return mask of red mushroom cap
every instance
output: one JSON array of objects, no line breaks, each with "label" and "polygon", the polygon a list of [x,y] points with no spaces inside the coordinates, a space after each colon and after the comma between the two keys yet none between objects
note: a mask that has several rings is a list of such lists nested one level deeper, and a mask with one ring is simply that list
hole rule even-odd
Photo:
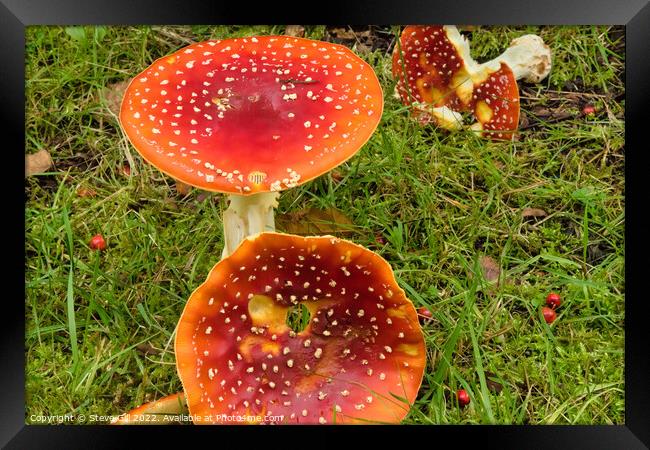
[{"label": "red mushroom cap", "polygon": [[512,70],[505,64],[501,63],[500,70],[490,73],[484,81],[475,85],[472,97],[472,106],[474,114],[478,122],[474,127],[484,131],[482,135],[500,139],[511,139],[518,126],[520,109],[519,100],[519,89]]},{"label": "red mushroom cap", "polygon": [[158,60],[131,81],[125,93],[120,114],[120,122],[130,141],[146,160],[175,179],[206,190],[242,194],[281,190],[301,184],[326,172],[353,156],[371,136],[379,122],[383,108],[382,90],[373,69],[345,46],[288,36],[262,36],[245,38],[206,41],[191,45]]},{"label": "red mushroom cap", "polygon": [[430,104],[436,107],[447,106],[454,110],[458,111],[463,109],[463,104],[456,93],[456,89],[470,78],[461,54],[448,38],[443,26],[406,26],[400,37],[400,45],[396,45],[393,54],[392,68],[394,77],[397,78],[397,90],[405,105],[409,105],[415,101]]},{"label": "red mushroom cap", "polygon": [[[468,44],[457,31],[452,31],[442,26],[406,26],[400,37],[400,46],[396,46],[393,55],[393,74],[397,80],[397,91],[405,105],[410,105],[415,101],[438,107],[445,106],[456,112],[473,112],[478,122],[471,127],[476,130],[482,130],[484,136],[502,139],[511,139],[518,125],[519,115],[519,94],[517,82],[511,69],[503,62],[496,71],[485,65],[479,65],[470,57]],[[435,116],[426,114],[426,109],[418,108],[416,112],[422,122],[435,121]]]},{"label": "red mushroom cap", "polygon": [[[206,281],[190,297],[178,325],[175,344],[178,371],[187,397],[189,410],[196,423],[227,423],[224,414],[245,416],[263,422],[286,423],[323,423],[398,422],[405,417],[417,394],[422,379],[426,356],[423,336],[414,307],[397,283],[388,263],[375,253],[351,242],[332,237],[306,237],[275,233],[263,233],[245,240],[236,251],[213,268]],[[311,313],[307,328],[296,333],[285,323],[290,306],[303,304]]]}]

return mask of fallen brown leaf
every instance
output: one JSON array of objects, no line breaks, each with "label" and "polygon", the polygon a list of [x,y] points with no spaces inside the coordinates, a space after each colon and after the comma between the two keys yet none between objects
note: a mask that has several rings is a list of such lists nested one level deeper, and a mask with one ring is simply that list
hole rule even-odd
[{"label": "fallen brown leaf", "polygon": [[151,345],[147,343],[143,343],[136,346],[136,350],[141,353],[145,355],[151,354],[155,355],[160,353],[160,350],[157,349]]},{"label": "fallen brown leaf", "polygon": [[76,192],[79,197],[94,197],[98,194],[97,193],[94,189],[82,186],[80,186],[77,190]]},{"label": "fallen brown leaf", "polygon": [[479,26],[475,25],[458,25],[457,27],[459,31],[473,32],[479,29]]},{"label": "fallen brown leaf", "polygon": [[165,206],[171,210],[175,211],[179,208],[177,203],[176,202],[173,198],[166,197],[165,199],[164,197],[163,203]]},{"label": "fallen brown leaf", "polygon": [[316,208],[311,208],[279,215],[276,218],[277,228],[289,233],[301,235],[320,235],[324,234],[341,235],[352,234],[354,226],[352,221],[339,210],[332,208],[324,210]]},{"label": "fallen brown leaf", "polygon": [[549,214],[548,213],[542,209],[536,208],[524,208],[521,213],[522,217],[526,218],[527,217],[545,217]]},{"label": "fallen brown leaf", "polygon": [[485,372],[486,380],[486,384],[489,390],[497,394],[503,390],[503,385],[499,382],[492,379],[490,378],[496,378],[495,374],[489,372]]},{"label": "fallen brown leaf", "polygon": [[340,171],[335,169],[336,170],[334,170],[330,172],[331,176],[334,181],[339,182],[344,178],[344,176]]},{"label": "fallen brown leaf", "polygon": [[296,37],[304,37],[305,31],[304,27],[300,25],[288,25],[285,30],[285,34],[289,36]]},{"label": "fallen brown leaf", "polygon": [[371,50],[372,50],[371,47],[361,43],[355,45],[354,49],[357,54],[362,55],[366,55],[370,54]]},{"label": "fallen brown leaf", "polygon": [[176,191],[180,194],[184,196],[188,194],[191,190],[191,186],[190,185],[185,183],[178,180],[176,180],[175,185]]},{"label": "fallen brown leaf", "polygon": [[202,202],[208,199],[212,196],[212,193],[206,191],[202,191],[197,195],[196,200],[198,202]]},{"label": "fallen brown leaf", "polygon": [[53,164],[53,161],[48,151],[44,149],[42,149],[35,153],[26,155],[25,160],[25,177],[31,176],[37,174],[46,172]]},{"label": "fallen brown leaf", "polygon": [[354,31],[341,28],[336,28],[331,30],[331,32],[336,38],[341,39],[347,40],[356,39],[356,35]]},{"label": "fallen brown leaf", "polygon": [[495,260],[488,256],[481,256],[479,259],[479,264],[484,277],[486,281],[493,282],[499,279],[500,272],[500,268],[498,264]]},{"label": "fallen brown leaf", "polygon": [[574,117],[576,116],[576,114],[568,110],[568,106],[563,105],[562,106],[551,108],[540,106],[536,106],[531,109],[530,115],[534,118],[539,118],[555,120],[561,120]]},{"label": "fallen brown leaf", "polygon": [[115,116],[119,116],[120,109],[123,96],[125,91],[127,87],[131,80],[126,80],[120,82],[114,83],[108,86],[103,90],[102,95],[104,102],[106,106]]},{"label": "fallen brown leaf", "polygon": [[524,129],[529,126],[530,122],[528,116],[525,111],[520,111],[519,123],[518,127]]}]

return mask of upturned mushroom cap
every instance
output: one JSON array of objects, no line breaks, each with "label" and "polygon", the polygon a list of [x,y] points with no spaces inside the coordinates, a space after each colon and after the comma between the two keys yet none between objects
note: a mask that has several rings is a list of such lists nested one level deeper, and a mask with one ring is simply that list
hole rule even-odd
[{"label": "upturned mushroom cap", "polygon": [[[426,357],[423,336],[414,307],[396,282],[389,264],[378,255],[356,244],[330,236],[308,237],[274,233],[262,233],[244,241],[232,255],[218,263],[211,271],[206,281],[190,297],[178,325],[175,344],[178,371],[187,397],[189,410],[196,423],[231,423],[223,415],[238,415],[270,421],[293,424],[372,423],[396,423],[405,417],[417,394],[422,379]],[[310,311],[311,319],[304,331],[294,332],[285,324],[289,307],[301,303]]]},{"label": "upturned mushroom cap", "polygon": [[518,126],[519,114],[519,94],[516,79],[512,71],[505,63],[491,62],[487,64],[479,64],[471,57],[468,42],[454,26],[406,26],[400,38],[400,46],[396,46],[393,55],[393,73],[397,80],[397,90],[404,104],[409,105],[416,101],[415,112],[421,122],[433,121],[443,128],[459,128],[459,116],[453,113],[472,112],[478,121],[470,127],[492,138],[511,139]]},{"label": "upturned mushroom cap", "polygon": [[284,35],[206,41],[191,45],[158,60],[131,81],[123,99],[120,115],[120,123],[130,141],[146,160],[167,174],[186,183],[206,190],[242,194],[281,190],[301,184],[326,172],[353,156],[372,135],[381,117],[383,106],[382,90],[373,69],[345,46]]}]

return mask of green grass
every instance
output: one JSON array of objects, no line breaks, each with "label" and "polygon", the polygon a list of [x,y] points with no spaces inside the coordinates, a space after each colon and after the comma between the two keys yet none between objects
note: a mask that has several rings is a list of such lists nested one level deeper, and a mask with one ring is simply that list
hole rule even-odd
[{"label": "green grass", "polygon": [[[423,325],[429,359],[421,391],[405,423],[619,424],[624,422],[624,84],[624,43],[620,27],[578,27],[483,27],[471,33],[473,55],[481,61],[498,55],[514,37],[529,32],[539,33],[552,49],[555,63],[549,78],[538,85],[522,84],[522,131],[518,142],[488,142],[466,132],[449,133],[416,124],[392,94],[391,59],[385,48],[398,30],[379,30],[387,45],[367,48],[361,56],[373,65],[384,88],[386,106],[381,124],[367,145],[353,158],[329,174],[282,194],[278,215],[311,207],[340,209],[356,225],[349,238],[378,252],[392,264],[399,282],[415,305],[430,307],[434,317]],[[192,27],[27,28],[26,58],[26,153],[47,149],[56,163],[53,170],[25,180],[26,268],[26,415],[30,415],[117,414],[182,388],[175,370],[172,341],[175,325],[190,293],[202,282],[221,255],[223,197],[194,190],[183,196],[176,191],[173,181],[145,163],[126,142],[105,100],[112,85],[129,79],[156,59],[196,40],[283,32],[284,27]],[[550,291],[561,292],[563,302],[556,321],[549,326],[542,320],[538,309]],[[477,263],[480,255],[490,256],[502,267],[498,287],[483,281]],[[96,233],[103,233],[109,248],[102,253],[91,251],[86,243]],[[461,387],[468,391],[473,402],[459,410],[454,393]],[[549,215],[538,219],[521,217],[523,208],[543,208]],[[331,35],[325,27],[307,27],[307,37],[322,39]],[[586,102],[598,108],[594,116],[580,114]],[[94,189],[96,197],[80,197],[79,188]],[[123,175],[123,165],[132,161],[132,177]]]}]

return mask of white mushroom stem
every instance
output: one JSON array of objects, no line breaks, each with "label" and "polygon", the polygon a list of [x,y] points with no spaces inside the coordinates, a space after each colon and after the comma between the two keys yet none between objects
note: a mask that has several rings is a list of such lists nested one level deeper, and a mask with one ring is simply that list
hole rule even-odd
[{"label": "white mushroom stem", "polygon": [[443,26],[447,37],[457,50],[464,62],[468,72],[473,77],[481,77],[486,66],[490,72],[498,71],[502,62],[509,66],[517,80],[522,79],[528,82],[540,82],[551,72],[551,50],[539,36],[531,34],[521,36],[511,41],[510,47],[504,51],[501,55],[494,59],[482,64],[477,63],[470,55],[469,41],[452,25]]},{"label": "white mushroom stem", "polygon": [[520,37],[513,40],[509,48],[502,54],[498,57],[483,64],[493,70],[498,70],[502,62],[509,66],[517,80],[522,79],[525,81],[534,83],[539,82],[545,78],[550,72],[551,68],[551,51],[548,45],[546,45],[540,37],[536,35],[529,34]]},{"label": "white mushroom stem", "polygon": [[238,247],[241,242],[249,236],[266,231],[275,231],[274,214],[274,210],[278,205],[279,192],[266,192],[246,196],[234,194],[228,195],[229,205],[223,214],[224,236],[224,249],[222,254],[222,258],[229,256]]}]

